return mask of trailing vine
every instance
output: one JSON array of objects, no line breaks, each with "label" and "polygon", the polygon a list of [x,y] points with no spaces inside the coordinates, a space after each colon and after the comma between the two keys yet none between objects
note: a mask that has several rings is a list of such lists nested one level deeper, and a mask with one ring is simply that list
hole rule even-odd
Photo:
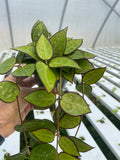
[{"label": "trailing vine", "polygon": [[[35,109],[40,110],[44,110],[49,109],[52,114],[53,122],[48,119],[35,119],[28,121],[22,121],[18,97],[20,92],[17,83],[6,82],[0,82],[0,99],[5,102],[9,103],[17,100],[18,108],[21,124],[14,127],[17,132],[23,132],[25,137],[26,145],[23,151],[15,155],[11,156],[5,156],[6,160],[12,160],[17,159],[24,160],[28,159],[33,160],[39,160],[43,159],[48,160],[79,160],[81,156],[79,152],[86,152],[94,148],[81,140],[80,139],[78,133],[84,115],[91,112],[85,99],[85,95],[87,95],[92,89],[91,85],[97,82],[104,74],[105,68],[95,68],[89,59],[95,57],[90,53],[86,52],[81,49],[80,48],[83,42],[83,39],[74,39],[67,37],[67,32],[68,28],[63,29],[51,36],[43,22],[38,20],[33,26],[31,33],[32,42],[24,46],[14,48],[12,49],[18,52],[17,57],[12,57],[4,61],[0,66],[0,74],[5,74],[11,71],[14,66],[18,66],[18,69],[12,72],[12,75],[18,79],[18,77],[29,77],[34,76],[38,82],[38,86],[44,86],[37,90],[30,93],[26,96],[22,98],[29,103],[35,105]],[[67,80],[67,82],[74,83],[74,79],[76,75],[81,75],[82,77],[81,83],[77,84],[76,85],[77,92],[64,91],[62,87],[62,80]],[[78,127],[75,135],[71,136],[67,134],[66,129],[76,128],[74,127]],[[10,88],[10,93],[13,92],[8,100],[6,94]],[[50,143],[55,141],[55,136],[57,136],[56,144],[56,148]],[[28,142],[25,132],[29,135],[30,141]],[[59,154],[59,146],[62,150]],[[58,92],[56,93],[55,89],[58,89]]]}]

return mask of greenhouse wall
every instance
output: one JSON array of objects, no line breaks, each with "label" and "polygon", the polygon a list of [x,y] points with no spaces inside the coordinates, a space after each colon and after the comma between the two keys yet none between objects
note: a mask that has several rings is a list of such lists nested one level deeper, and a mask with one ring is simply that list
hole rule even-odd
[{"label": "greenhouse wall", "polygon": [[38,19],[44,22],[51,33],[53,33],[67,26],[69,27],[68,32],[68,36],[78,38],[83,38],[84,42],[82,47],[88,48],[95,47],[119,47],[120,41],[120,0],[33,0],[0,0],[0,50],[7,49],[16,46],[20,46],[31,41],[30,33],[32,26]]}]

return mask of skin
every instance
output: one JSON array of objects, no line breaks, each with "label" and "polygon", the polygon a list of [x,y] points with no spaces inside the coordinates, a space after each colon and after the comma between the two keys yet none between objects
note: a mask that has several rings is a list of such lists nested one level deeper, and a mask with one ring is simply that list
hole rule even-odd
[{"label": "skin", "polygon": [[[11,103],[6,103],[0,100],[0,135],[1,135],[5,138],[7,137],[14,132],[14,127],[19,124],[21,124],[21,123],[19,115],[18,110],[17,100]],[[24,97],[33,91],[38,90],[38,88],[32,88],[36,83],[34,77],[30,78],[25,78],[25,77],[23,78],[18,78],[18,84],[20,89],[20,93],[18,97],[19,99],[20,110],[21,114],[22,120],[24,120],[26,116],[29,112],[31,110],[35,107],[34,106],[23,99],[23,97]],[[16,78],[11,75],[8,76],[8,77],[3,80],[4,81],[11,81],[15,83],[16,83]]]}]

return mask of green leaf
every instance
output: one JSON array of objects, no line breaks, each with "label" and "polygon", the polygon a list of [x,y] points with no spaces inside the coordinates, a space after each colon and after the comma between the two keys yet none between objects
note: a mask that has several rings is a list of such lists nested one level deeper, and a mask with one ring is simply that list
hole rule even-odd
[{"label": "green leaf", "polygon": [[64,114],[61,118],[59,122],[59,126],[62,128],[64,128],[68,129],[76,127],[80,122],[81,118],[80,120],[80,116],[78,117],[74,117],[67,114]]},{"label": "green leaf", "polygon": [[60,135],[63,136],[68,136],[68,134],[67,130],[63,128],[59,128]]},{"label": "green leaf", "polygon": [[83,58],[91,59],[92,58],[96,57],[96,56],[88,52],[82,50],[78,50],[83,54]]},{"label": "green leaf", "polygon": [[42,128],[38,130],[32,132],[35,136],[36,137],[41,141],[47,143],[49,143],[53,141],[54,139],[54,135],[52,131],[48,129],[44,129]]},{"label": "green leaf", "polygon": [[73,39],[68,41],[67,40],[66,50],[65,48],[65,53],[63,54],[67,55],[71,53],[81,46],[83,41],[82,39]]},{"label": "green leaf", "polygon": [[23,98],[32,104],[46,109],[47,108],[55,103],[56,99],[55,95],[52,93],[47,93],[47,91],[45,90],[39,90],[35,91],[29,94],[25,97]]},{"label": "green leaf", "polygon": [[99,122],[102,124],[105,123],[105,118],[103,117],[99,120],[96,121]]},{"label": "green leaf", "polygon": [[18,77],[27,76],[31,77],[33,72],[35,71],[35,64],[28,64],[26,65],[21,68],[16,69],[13,73],[13,76]]},{"label": "green leaf", "polygon": [[104,73],[106,68],[105,67],[103,68],[99,68],[91,70],[85,73],[85,75],[83,77],[83,81],[87,84],[93,84],[97,82],[103,75]]},{"label": "green leaf", "polygon": [[17,96],[19,95],[20,90],[18,86],[14,83],[13,82],[3,81],[4,82],[0,82],[0,98],[2,101],[10,103],[11,102],[15,101]]},{"label": "green leaf", "polygon": [[22,126],[26,131],[31,132],[37,130],[41,128],[46,128],[52,130],[53,133],[55,133],[56,129],[52,121],[51,121],[47,119],[41,119],[43,120],[37,119],[32,120],[23,122]]},{"label": "green leaf", "polygon": [[57,57],[52,59],[51,59],[49,63],[49,66],[54,68],[63,67],[69,67],[76,68],[80,69],[79,65],[74,61],[71,59],[67,57]]},{"label": "green leaf", "polygon": [[50,32],[48,32],[48,39],[51,37],[52,33]]},{"label": "green leaf", "polygon": [[90,108],[89,110],[87,103],[85,101],[79,94],[75,93],[67,93],[63,95],[62,98],[61,103],[60,101],[61,106],[65,113],[66,111],[66,113],[74,116],[78,116],[89,113],[90,112]]},{"label": "green leaf", "polygon": [[79,139],[75,137],[70,137],[75,143],[77,145],[79,152],[86,152],[92,149],[93,149],[93,147],[84,142]]},{"label": "green leaf", "polygon": [[67,37],[67,41],[72,40],[74,38],[70,37]]},{"label": "green leaf", "polygon": [[86,59],[79,59],[81,60],[77,60],[78,65],[80,66],[81,70],[76,69],[75,72],[75,73],[80,74],[81,73],[85,73],[90,70],[94,69],[93,64]]},{"label": "green leaf", "polygon": [[32,46],[35,47],[36,42],[32,42],[28,44],[28,46]]},{"label": "green leaf", "polygon": [[36,44],[36,51],[39,57],[44,60],[48,60],[52,57],[53,53],[53,49],[48,39],[42,34],[38,40]]},{"label": "green leaf", "polygon": [[26,155],[27,151],[26,150],[19,153],[11,156],[7,156],[3,157],[6,159],[4,160],[25,160]]},{"label": "green leaf", "polygon": [[66,28],[62,30],[53,35],[50,39],[50,41],[54,49],[54,53],[53,57],[59,57],[63,55],[65,50],[66,44],[66,36],[67,28]]},{"label": "green leaf", "polygon": [[36,64],[36,68],[39,76],[41,80],[48,92],[51,92],[53,89],[55,85],[56,81],[56,77],[54,73],[51,68],[50,68],[45,64],[42,62],[37,62]]},{"label": "green leaf", "polygon": [[23,132],[23,128],[22,125],[16,125],[14,128],[15,130],[19,132]]},{"label": "green leaf", "polygon": [[29,46],[23,46],[15,48],[12,49],[15,50],[25,53],[26,54],[27,54],[35,59],[35,60],[40,61],[40,59],[37,55],[35,49],[35,47],[31,46],[27,45]]},{"label": "green leaf", "polygon": [[57,124],[58,114],[58,109],[59,111],[59,119],[61,119],[61,118],[65,113],[61,108],[61,106],[59,109],[57,108],[54,113],[53,118],[55,124]]},{"label": "green leaf", "polygon": [[[86,84],[84,84],[84,94],[87,95],[92,91],[92,87]],[[82,87],[83,89],[82,84],[78,84],[80,85],[76,85],[76,89],[80,92],[82,93],[83,92],[82,89],[83,91]]]},{"label": "green leaf", "polygon": [[55,160],[56,156],[56,150],[52,145],[48,144],[41,144],[32,149],[32,154],[31,152],[30,160]]},{"label": "green leaf", "polygon": [[78,49],[76,50],[72,53],[68,55],[68,57],[74,60],[77,60],[85,57],[83,56],[82,52]]},{"label": "green leaf", "polygon": [[119,110],[118,106],[117,108],[112,110],[113,115],[114,114],[118,112]]},{"label": "green leaf", "polygon": [[115,87],[113,87],[112,92],[113,93],[118,89]]},{"label": "green leaf", "polygon": [[74,157],[66,153],[62,152],[60,153],[59,154],[59,160],[80,160],[76,157]]},{"label": "green leaf", "polygon": [[63,136],[63,137],[60,138],[59,143],[60,146],[63,151],[71,155],[76,156],[80,156],[78,149],[75,143],[68,137]]},{"label": "green leaf", "polygon": [[67,56],[75,60],[84,58],[88,59],[93,58],[96,56],[88,52],[78,49],[76,50],[72,53]]},{"label": "green leaf", "polygon": [[0,65],[0,74],[4,74],[8,72],[13,68],[15,63],[16,63],[16,59],[14,57],[10,57],[12,58],[9,58],[6,60],[1,64]]},{"label": "green leaf", "polygon": [[48,32],[44,23],[43,22],[39,22],[41,23],[38,23],[35,27],[33,31],[32,38],[33,42],[36,42],[41,35],[41,34],[45,34],[44,35],[47,39],[48,35]]},{"label": "green leaf", "polygon": [[[44,142],[42,142],[37,138],[35,136],[32,132],[28,132],[28,133],[31,138],[30,140],[32,144],[33,141],[33,146],[35,142],[36,143],[42,144]],[[30,145],[30,144],[29,143],[29,145]]]},{"label": "green leaf", "polygon": [[22,63],[27,64],[35,63],[37,61],[30,56],[21,52],[19,52],[16,58],[16,63],[19,63],[22,59]]},{"label": "green leaf", "polygon": [[[62,71],[69,74],[71,70],[72,69],[68,67],[64,67],[63,66]],[[74,69],[74,68],[73,67],[73,69]]]},{"label": "green leaf", "polygon": [[40,20],[38,20],[33,26],[31,32],[31,37],[33,40],[33,34],[34,30],[39,23],[40,25]]},{"label": "green leaf", "polygon": [[60,69],[58,68],[51,68],[54,73],[56,77],[56,80],[59,80],[60,78]]},{"label": "green leaf", "polygon": [[[18,52],[17,56],[16,56],[16,63],[19,63],[20,62],[20,60],[24,58],[25,54],[23,52]],[[31,59],[32,57],[29,56]],[[28,55],[27,55],[28,56]]]},{"label": "green leaf", "polygon": [[73,82],[74,74],[74,69],[72,68],[67,68],[70,70],[68,72],[64,72],[63,70],[63,77],[68,80],[68,81]]}]

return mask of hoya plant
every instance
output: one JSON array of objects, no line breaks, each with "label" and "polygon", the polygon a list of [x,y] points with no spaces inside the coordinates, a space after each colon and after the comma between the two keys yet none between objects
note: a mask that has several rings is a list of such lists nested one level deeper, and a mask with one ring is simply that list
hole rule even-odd
[{"label": "hoya plant", "polygon": [[[13,76],[16,77],[16,84],[8,81],[0,82],[0,99],[7,103],[11,103],[17,99],[19,114],[20,112],[19,103],[18,98],[20,91],[17,81],[18,77],[28,77],[35,76],[38,86],[42,85],[44,89],[39,89],[30,93],[26,96],[22,98],[32,104],[36,106],[36,108],[40,110],[44,110],[49,109],[52,117],[52,121],[46,118],[47,119],[34,119],[27,121],[28,120],[21,121],[21,125],[15,126],[15,130],[19,132],[23,132],[25,137],[26,144],[23,150],[19,153],[15,155],[9,156],[5,156],[5,160],[28,160],[26,159],[35,160],[79,160],[81,156],[81,152],[86,152],[94,148],[87,144],[78,138],[76,137],[78,129],[74,136],[69,136],[66,131],[66,129],[71,129],[76,127],[80,128],[80,126],[83,116],[91,112],[87,103],[84,98],[84,95],[89,93],[92,89],[91,85],[97,82],[104,74],[105,68],[95,68],[89,59],[95,56],[79,48],[83,44],[83,39],[75,39],[67,37],[67,27],[52,35],[48,32],[46,27],[43,22],[38,20],[33,26],[31,33],[32,42],[26,45],[18,47],[12,49],[18,51],[17,57],[12,57],[4,61],[0,66],[0,74],[5,74],[11,71]],[[75,82],[74,78],[77,74],[81,75],[81,82],[76,85],[77,92],[75,91],[70,92],[66,91],[64,92],[62,86],[64,79],[71,83]],[[56,140],[56,146],[51,145],[50,143]],[[12,70],[14,66],[17,66],[17,69],[13,71]],[[29,135],[29,140],[28,142],[25,135]],[[60,147],[62,151],[59,154],[58,149]],[[55,88],[58,91],[54,92]]]}]

